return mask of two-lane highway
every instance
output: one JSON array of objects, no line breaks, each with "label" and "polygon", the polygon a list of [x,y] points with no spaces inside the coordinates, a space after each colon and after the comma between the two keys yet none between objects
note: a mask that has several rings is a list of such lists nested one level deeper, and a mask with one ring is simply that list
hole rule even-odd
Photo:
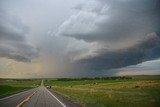
[{"label": "two-lane highway", "polygon": [[43,82],[42,80],[41,85],[41,86],[37,88],[33,89],[23,92],[7,97],[0,99],[0,107],[81,107],[77,104],[73,103],[70,101],[61,96],[56,94],[56,93],[51,92],[47,89],[44,87]]},{"label": "two-lane highway", "polygon": [[16,94],[12,95],[11,96],[0,99],[0,107],[16,107],[19,103],[23,102],[21,101],[23,100],[28,96],[30,95],[38,89],[36,88],[37,89],[33,89],[26,91]]},{"label": "two-lane highway", "polygon": [[40,86],[42,87],[39,87],[35,94],[31,97],[29,101],[22,106],[23,107],[66,107],[66,105],[61,102],[58,98],[56,99],[57,98],[52,96],[53,94],[48,91],[44,86]]}]

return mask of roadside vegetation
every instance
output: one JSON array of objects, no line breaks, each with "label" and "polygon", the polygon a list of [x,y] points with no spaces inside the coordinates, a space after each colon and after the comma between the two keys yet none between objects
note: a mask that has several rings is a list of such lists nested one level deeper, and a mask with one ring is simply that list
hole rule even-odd
[{"label": "roadside vegetation", "polygon": [[160,76],[131,76],[129,77],[111,77],[101,78],[97,78],[87,79],[89,78],[83,79],[85,78],[79,79],[67,79],[47,80],[45,81],[45,85],[51,85],[52,87],[52,91],[54,91],[74,101],[79,103],[83,106],[88,107],[160,107]]},{"label": "roadside vegetation", "polygon": [[36,87],[40,85],[40,80],[32,80],[28,79],[24,80],[20,79],[22,80],[10,79],[0,79],[0,98],[10,95],[16,93],[26,90],[32,88]]}]

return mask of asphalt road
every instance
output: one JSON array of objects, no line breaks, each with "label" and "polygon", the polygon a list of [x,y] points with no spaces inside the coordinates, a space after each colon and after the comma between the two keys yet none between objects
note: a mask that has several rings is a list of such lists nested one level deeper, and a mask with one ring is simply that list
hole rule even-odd
[{"label": "asphalt road", "polygon": [[52,92],[51,92],[47,89],[44,87],[43,82],[42,80],[41,85],[41,86],[37,88],[33,89],[23,92],[0,99],[0,107],[80,107],[80,105],[72,102],[71,101],[56,93]]}]

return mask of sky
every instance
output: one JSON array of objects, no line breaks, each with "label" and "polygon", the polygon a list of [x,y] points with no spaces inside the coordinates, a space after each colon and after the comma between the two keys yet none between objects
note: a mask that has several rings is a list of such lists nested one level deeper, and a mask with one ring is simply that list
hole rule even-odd
[{"label": "sky", "polygon": [[160,75],[160,1],[158,0],[87,0],[87,2],[84,0],[1,0],[0,3],[0,78],[50,78],[73,77],[85,77],[108,76],[135,75]]}]

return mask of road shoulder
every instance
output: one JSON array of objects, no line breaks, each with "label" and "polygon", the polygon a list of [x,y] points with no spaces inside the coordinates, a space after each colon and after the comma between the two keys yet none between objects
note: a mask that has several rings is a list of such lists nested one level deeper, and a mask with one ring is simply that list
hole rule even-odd
[{"label": "road shoulder", "polygon": [[49,91],[61,101],[64,103],[66,103],[64,104],[68,107],[84,107],[82,105],[76,102],[72,101],[67,97],[59,93],[54,91],[53,89],[49,89]]}]

